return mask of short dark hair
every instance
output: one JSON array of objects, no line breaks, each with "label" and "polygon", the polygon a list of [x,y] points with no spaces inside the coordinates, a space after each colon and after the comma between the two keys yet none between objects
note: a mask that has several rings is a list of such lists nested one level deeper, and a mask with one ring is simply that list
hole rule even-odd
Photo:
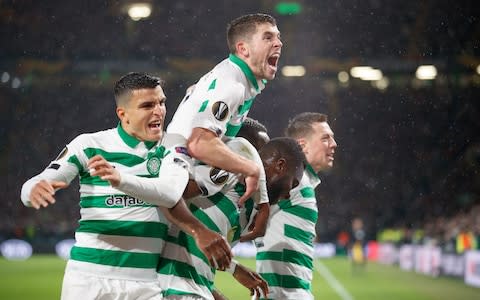
[{"label": "short dark hair", "polygon": [[249,14],[241,16],[237,18],[230,22],[227,26],[227,43],[229,49],[232,54],[236,53],[236,44],[239,38],[244,37],[248,35],[253,35],[256,31],[256,27],[258,24],[269,23],[276,27],[276,20],[271,16],[267,14],[256,13],[254,14]]},{"label": "short dark hair", "polygon": [[297,115],[289,121],[289,123],[285,131],[285,135],[289,137],[297,139],[307,136],[313,132],[313,128],[312,127],[313,123],[328,122],[328,116],[324,114],[315,112],[305,112]]},{"label": "short dark hair", "polygon": [[261,152],[269,153],[269,152],[278,157],[283,157],[287,159],[287,164],[291,167],[299,165],[306,166],[306,158],[304,153],[301,147],[295,139],[288,137],[277,137],[270,140],[266,145],[262,147]]},{"label": "short dark hair", "polygon": [[134,90],[143,89],[153,89],[159,86],[164,87],[164,81],[158,77],[152,76],[145,73],[132,72],[123,76],[115,83],[114,88],[114,94],[117,105],[126,94],[130,93]]},{"label": "short dark hair", "polygon": [[[264,132],[268,134],[267,128],[261,123],[257,120],[253,119],[247,116],[236,136],[238,137],[242,137],[248,140],[257,150],[261,147],[258,142],[259,136],[259,132]],[[262,147],[264,143],[265,142],[262,142]]]}]

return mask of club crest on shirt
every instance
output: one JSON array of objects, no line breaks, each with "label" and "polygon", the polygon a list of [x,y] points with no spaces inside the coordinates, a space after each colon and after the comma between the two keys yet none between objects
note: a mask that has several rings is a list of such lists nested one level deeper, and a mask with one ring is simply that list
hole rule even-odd
[{"label": "club crest on shirt", "polygon": [[161,162],[159,158],[155,156],[152,157],[147,160],[147,169],[150,174],[151,175],[155,176],[159,174],[160,166],[161,166]]},{"label": "club crest on shirt", "polygon": [[217,120],[222,121],[227,117],[229,110],[228,105],[224,102],[220,101],[216,101],[212,106],[212,112],[214,116]]},{"label": "club crest on shirt", "polygon": [[229,177],[229,173],[227,171],[216,168],[211,168],[210,173],[210,178],[213,183],[217,185],[220,185],[225,183]]}]

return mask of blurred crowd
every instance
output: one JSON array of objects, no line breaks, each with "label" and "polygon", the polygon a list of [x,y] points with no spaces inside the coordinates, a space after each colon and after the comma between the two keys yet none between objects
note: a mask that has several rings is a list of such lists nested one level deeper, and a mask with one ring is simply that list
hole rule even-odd
[{"label": "blurred crowd", "polygon": [[466,251],[471,250],[480,250],[480,205],[478,204],[468,210],[459,212],[450,217],[442,216],[426,221],[422,227],[413,228],[406,225],[402,227],[384,229],[378,233],[377,240],[384,242],[392,242],[398,245],[407,244],[427,245],[440,247],[444,253],[451,253],[462,254]]},{"label": "blurred crowd", "polygon": [[475,55],[480,51],[475,45],[479,28],[474,26],[479,10],[474,1],[453,2],[449,1],[397,1],[385,4],[377,0],[362,1],[352,0],[333,3],[329,1],[302,1],[300,14],[283,16],[276,11],[277,2],[268,0],[252,0],[221,2],[213,1],[165,1],[153,3],[151,17],[139,22],[132,21],[127,14],[127,7],[130,1],[82,1],[68,4],[63,1],[55,0],[47,3],[35,1],[1,1],[0,6],[1,15],[0,22],[2,46],[0,50],[0,56],[9,59],[28,56],[49,60],[56,59],[76,60],[81,59],[147,59],[160,64],[164,63],[171,57],[219,59],[224,56],[226,50],[225,35],[225,23],[242,14],[254,12],[265,12],[273,14],[278,20],[280,30],[284,32],[284,38],[288,43],[284,55],[290,61],[300,61],[313,56],[355,59],[360,58],[405,57],[418,58],[427,57],[434,58],[459,55],[468,47],[466,54]]}]

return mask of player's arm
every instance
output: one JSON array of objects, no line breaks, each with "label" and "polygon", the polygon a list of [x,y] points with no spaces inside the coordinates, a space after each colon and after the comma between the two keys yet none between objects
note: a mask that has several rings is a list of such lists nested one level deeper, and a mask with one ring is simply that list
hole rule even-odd
[{"label": "player's arm", "polygon": [[233,173],[238,173],[243,174],[245,178],[246,190],[243,196],[240,198],[239,203],[241,206],[258,188],[258,184],[260,173],[260,168],[254,162],[235,153],[227,147],[215,133],[205,128],[196,127],[192,131],[191,135],[187,142],[187,147],[190,155],[199,160],[207,164],[224,170]]},{"label": "player's arm", "polygon": [[248,232],[240,237],[240,242],[246,242],[244,241],[254,240],[255,238],[264,236],[266,231],[270,210],[270,205],[267,203],[262,203],[257,205],[257,212],[254,218],[254,220],[249,228],[249,232]]},{"label": "player's arm", "polygon": [[233,277],[241,284],[250,290],[251,297],[252,296],[256,295],[256,299],[260,299],[262,294],[265,298],[269,291],[267,282],[257,273],[244,266],[240,264],[233,259],[227,271],[232,273]]},{"label": "player's arm", "polygon": [[51,204],[55,203],[55,193],[60,189],[66,188],[73,179],[78,175],[79,171],[78,166],[70,162],[69,157],[76,156],[75,149],[76,149],[75,145],[78,143],[79,137],[66,146],[62,151],[55,160],[54,160],[39,174],[29,179],[22,185],[21,194],[21,199],[25,206],[39,209],[42,207],[46,207]]},{"label": "player's arm", "polygon": [[170,165],[168,171],[161,171],[161,176],[153,178],[146,178],[120,172],[100,155],[96,155],[89,160],[87,165],[90,171],[90,176],[98,176],[103,180],[109,181],[110,185],[130,196],[144,200],[144,201],[164,207],[170,208],[174,207],[182,196],[183,192],[188,181],[189,175],[187,169],[180,166]]},{"label": "player's arm", "polygon": [[186,186],[189,181],[187,168],[182,167],[182,165],[172,164],[168,164],[168,172],[166,168],[160,172],[160,176],[156,178],[145,178],[127,174],[122,174],[100,155],[96,155],[89,160],[88,165],[91,176],[99,176],[103,180],[107,180],[112,186],[129,195],[143,200],[153,204],[157,204],[167,218],[185,232],[194,238],[198,246],[207,257],[213,267],[217,266],[222,269],[229,265],[232,255],[229,245],[222,236],[206,228],[190,211],[181,197]]},{"label": "player's arm", "polygon": [[183,196],[184,199],[190,199],[190,198],[202,195],[202,192],[199,187],[196,181],[191,179],[190,179],[184,191]]},{"label": "player's arm", "polygon": [[228,300],[228,298],[222,294],[219,290],[215,288],[212,292],[212,293],[214,300]]},{"label": "player's arm", "polygon": [[194,216],[187,207],[183,199],[182,199],[173,207],[168,209],[166,208],[161,208],[162,212],[167,218],[171,222],[177,226],[183,231],[193,237],[198,247],[206,256],[212,266],[221,270],[225,269],[230,265],[233,254],[232,253],[230,247],[224,237],[217,233],[209,229]]}]

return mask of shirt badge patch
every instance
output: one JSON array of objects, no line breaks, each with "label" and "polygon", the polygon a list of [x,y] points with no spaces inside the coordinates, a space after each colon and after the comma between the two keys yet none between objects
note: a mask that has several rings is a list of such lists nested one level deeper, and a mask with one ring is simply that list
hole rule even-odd
[{"label": "shirt badge patch", "polygon": [[229,173],[227,171],[216,168],[212,168],[210,171],[210,178],[213,183],[217,185],[220,185],[225,183],[229,177]]},{"label": "shirt badge patch", "polygon": [[224,102],[220,101],[216,101],[212,106],[212,112],[214,116],[217,120],[221,121],[225,120],[228,115],[229,111],[228,105]]},{"label": "shirt badge patch", "polygon": [[161,162],[159,158],[155,156],[153,156],[147,160],[147,169],[150,174],[150,175],[157,176],[159,173]]}]

